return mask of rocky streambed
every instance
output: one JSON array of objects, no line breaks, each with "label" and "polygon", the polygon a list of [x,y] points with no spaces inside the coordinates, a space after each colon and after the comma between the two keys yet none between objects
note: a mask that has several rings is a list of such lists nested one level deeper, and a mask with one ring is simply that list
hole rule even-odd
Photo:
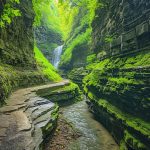
[{"label": "rocky streambed", "polygon": [[[89,111],[86,104],[85,99],[72,104],[67,102],[77,100],[81,98],[80,92],[78,86],[74,84],[69,82],[68,80],[64,80],[64,81],[57,83],[34,87],[19,90],[13,93],[6,102],[6,105],[0,108],[0,149],[5,150],[33,150],[33,149],[37,150],[41,149],[52,150],[66,150],[64,149],[73,150],[106,150],[110,149],[114,150],[118,150],[118,147],[114,140],[104,127],[100,123],[96,121],[92,114]],[[59,107],[56,103],[62,106],[59,112]],[[66,101],[68,106],[61,105],[65,103]]]},{"label": "rocky streambed", "polygon": [[112,137],[108,132],[94,117],[89,111],[86,103],[84,99],[83,101],[78,102],[68,106],[66,106],[60,109],[61,111],[61,115],[59,120],[58,121],[58,126],[55,131],[52,138],[48,144],[47,145],[46,150],[97,150],[110,150],[108,149],[115,150],[119,150],[118,146]]}]

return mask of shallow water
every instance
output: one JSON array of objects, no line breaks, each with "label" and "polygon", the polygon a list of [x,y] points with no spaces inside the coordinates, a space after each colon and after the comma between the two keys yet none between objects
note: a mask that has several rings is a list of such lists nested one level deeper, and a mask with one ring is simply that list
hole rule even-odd
[{"label": "shallow water", "polygon": [[62,110],[65,118],[73,124],[75,128],[81,132],[82,136],[75,140],[69,145],[68,149],[71,150],[119,150],[118,146],[112,137],[108,132],[99,122],[95,120],[93,116],[88,110],[87,105],[84,100],[75,104],[68,106],[64,107]]}]

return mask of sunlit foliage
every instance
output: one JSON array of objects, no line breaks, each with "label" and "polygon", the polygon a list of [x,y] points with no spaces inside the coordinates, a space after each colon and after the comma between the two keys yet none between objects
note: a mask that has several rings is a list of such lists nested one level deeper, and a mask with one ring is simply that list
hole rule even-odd
[{"label": "sunlit foliage", "polygon": [[20,10],[15,7],[16,5],[20,3],[20,1],[18,0],[11,0],[9,1],[5,4],[1,4],[3,5],[3,9],[2,14],[0,20],[0,27],[2,28],[6,26],[6,25],[11,23],[14,17],[21,16],[21,14]]},{"label": "sunlit foliage", "polygon": [[46,59],[42,53],[36,46],[35,44],[34,49],[35,57],[36,61],[39,71],[41,71],[41,73],[45,75],[49,80],[54,81],[60,81],[61,79],[60,75],[58,74],[57,73],[56,69],[51,65],[53,64],[49,64],[51,63]]},{"label": "sunlit foliage", "polygon": [[[63,20],[67,19],[66,20],[65,22],[64,20],[63,29],[67,28],[65,29],[69,32],[65,32],[65,43],[66,47],[62,56],[60,66],[66,65],[70,63],[72,57],[72,53],[74,49],[78,46],[85,44],[85,45],[89,45],[91,41],[91,37],[92,29],[91,24],[95,16],[95,12],[96,8],[101,6],[101,4],[96,1],[98,0],[81,0],[83,1],[75,0],[69,0],[65,1],[61,1],[60,3],[61,7],[59,7],[59,11],[60,9],[62,13],[59,15],[63,14],[62,15]],[[70,13],[67,13],[65,10],[68,8],[70,11]]]},{"label": "sunlit foliage", "polygon": [[78,8],[77,7],[73,7],[70,2],[70,0],[62,1],[63,0],[59,1],[58,6],[59,13],[59,17],[61,24],[61,30],[63,35],[63,39],[64,41],[67,40],[67,39],[69,36],[73,26],[73,22],[76,15],[77,17],[78,12]]},{"label": "sunlit foliage", "polygon": [[42,23],[49,28],[56,31],[57,32],[61,32],[60,29],[60,21],[59,19],[57,6],[55,1],[53,0],[32,0],[33,4],[33,7],[36,15],[35,17],[34,26],[40,26]]}]

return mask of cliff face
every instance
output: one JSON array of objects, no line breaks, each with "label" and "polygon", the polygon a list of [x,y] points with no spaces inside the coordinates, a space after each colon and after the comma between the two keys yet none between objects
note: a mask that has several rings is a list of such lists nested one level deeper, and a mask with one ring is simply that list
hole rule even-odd
[{"label": "cliff face", "polygon": [[73,23],[71,32],[67,40],[65,41],[63,49],[63,52],[60,63],[60,69],[64,70],[65,71],[70,71],[74,68],[77,68],[85,66],[86,62],[86,58],[89,52],[89,48],[91,36],[91,31],[89,15],[89,11],[86,3],[84,6],[83,3],[80,7],[76,6],[78,10],[78,12],[75,17]]},{"label": "cliff face", "polygon": [[[11,24],[6,26],[5,28],[1,28],[0,47],[0,105],[5,103],[4,102],[4,101],[8,96],[12,90],[14,90],[19,87],[29,86],[49,81],[46,79],[56,75],[55,71],[47,61],[41,60],[40,56],[37,53],[35,58],[34,49],[34,34],[33,29],[34,13],[33,9],[32,2],[31,0],[20,0],[20,3],[15,6],[20,10],[22,16],[13,18]],[[2,11],[4,6],[5,5],[2,5]],[[47,77],[48,72],[50,77]],[[61,79],[58,75],[57,76]]]},{"label": "cliff face", "polygon": [[[38,47],[42,52],[47,59],[52,62],[53,54],[54,49],[59,46],[62,45],[62,36],[61,25],[59,12],[58,8],[57,4],[58,5],[55,1],[49,1],[42,3],[43,2],[36,3],[37,11],[39,11],[40,12],[40,16],[36,11],[37,15],[36,16],[40,17],[40,23],[37,24],[34,31],[35,35],[35,39]],[[39,9],[40,7],[40,11]]]},{"label": "cliff face", "polygon": [[38,48],[42,51],[44,55],[48,60],[52,62],[53,54],[54,49],[60,45],[62,45],[61,36],[61,34],[52,29],[49,28],[44,25],[44,22],[42,26],[41,24],[41,26],[36,28],[35,31],[35,36]]},{"label": "cliff face", "polygon": [[[144,49],[149,47],[150,45],[149,41],[150,37],[149,30],[149,21],[150,13],[149,11],[150,3],[148,0],[140,1],[131,1],[123,0],[125,1],[117,0],[118,1],[109,0],[109,2],[108,3],[104,1],[104,8],[97,10],[96,14],[97,14],[98,17],[93,21],[93,39],[94,45],[93,43],[93,48],[97,53],[104,49],[107,55],[112,55],[128,53],[129,52]],[[111,38],[112,42],[107,41],[108,38]]]},{"label": "cliff face", "polygon": [[34,38],[32,25],[34,20],[34,12],[32,8],[32,1],[30,0],[24,1],[26,0],[21,0],[19,5],[17,6],[18,8],[21,12],[21,17],[17,17],[13,19],[12,23],[4,28],[0,29],[1,30],[0,47],[0,61],[1,63],[10,64],[8,65],[30,68],[35,68],[35,62],[33,49],[34,45]]},{"label": "cliff face", "polygon": [[[149,64],[150,66],[150,21],[149,23],[150,15],[150,2],[147,0],[142,1],[114,0],[110,0],[104,3],[104,7],[96,11],[97,16],[93,22],[92,26],[93,28],[93,49],[97,56],[98,62],[93,63],[93,71],[84,78],[84,90],[87,96],[90,100],[89,104],[100,120],[105,125],[120,144],[120,149],[133,149],[137,150],[146,149],[148,150],[150,146],[150,109],[149,93],[150,89],[149,85],[150,71]],[[91,68],[88,65],[87,69]]]}]

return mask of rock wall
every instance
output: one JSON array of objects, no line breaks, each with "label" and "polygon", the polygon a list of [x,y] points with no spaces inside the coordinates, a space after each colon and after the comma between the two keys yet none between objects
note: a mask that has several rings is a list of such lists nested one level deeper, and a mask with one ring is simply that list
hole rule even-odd
[{"label": "rock wall", "polygon": [[149,100],[150,94],[149,95],[150,88],[149,84],[150,74],[150,24],[150,2],[147,0],[140,1],[128,0],[111,0],[107,1],[103,1],[104,7],[97,9],[96,13],[96,17],[92,24],[93,30],[93,50],[97,55],[97,61],[93,65],[93,70],[84,79],[84,89],[85,93],[90,100],[89,105],[92,110],[100,120],[104,124],[120,145],[120,149],[148,150],[150,146],[150,127],[150,104]]},{"label": "rock wall", "polygon": [[[41,83],[48,81],[45,77],[37,68],[37,66],[34,54],[34,34],[33,29],[34,13],[33,9],[32,2],[31,0],[20,0],[20,3],[15,6],[20,10],[22,16],[13,18],[11,24],[3,28],[0,28],[0,34],[1,32],[0,41],[0,105],[5,103],[4,102],[4,101],[8,96],[12,90],[14,90],[19,87],[29,86]],[[1,11],[3,11],[3,9],[4,5],[1,5]],[[7,3],[4,0],[2,4],[3,4]]]},{"label": "rock wall", "polygon": [[8,25],[4,28],[0,28],[1,35],[0,40],[0,62],[3,63],[8,64],[13,66],[29,68],[35,68],[36,66],[33,49],[34,45],[34,40],[33,27],[32,27],[34,19],[34,12],[32,6],[32,1],[30,0],[24,1],[26,0],[21,0],[17,7],[21,12],[21,17],[15,17],[10,25]]},{"label": "rock wall", "polygon": [[49,28],[42,23],[44,25],[39,26],[41,27],[36,27],[35,30],[35,37],[37,44],[38,48],[42,51],[45,57],[51,62],[52,62],[53,56],[53,52],[55,48],[61,45],[62,45],[61,34]]},{"label": "rock wall", "polygon": [[[118,54],[122,54],[129,53],[133,51],[143,50],[147,48],[148,49],[150,45],[149,41],[150,37],[149,30],[150,7],[150,3],[148,0],[140,1],[136,1],[120,0],[114,1],[115,0],[110,0],[106,2],[104,0],[104,7],[96,11],[96,15],[98,16],[93,22],[93,48],[96,53],[100,52],[105,49],[106,55],[113,56]],[[112,42],[106,41],[109,36],[112,40]]]}]

